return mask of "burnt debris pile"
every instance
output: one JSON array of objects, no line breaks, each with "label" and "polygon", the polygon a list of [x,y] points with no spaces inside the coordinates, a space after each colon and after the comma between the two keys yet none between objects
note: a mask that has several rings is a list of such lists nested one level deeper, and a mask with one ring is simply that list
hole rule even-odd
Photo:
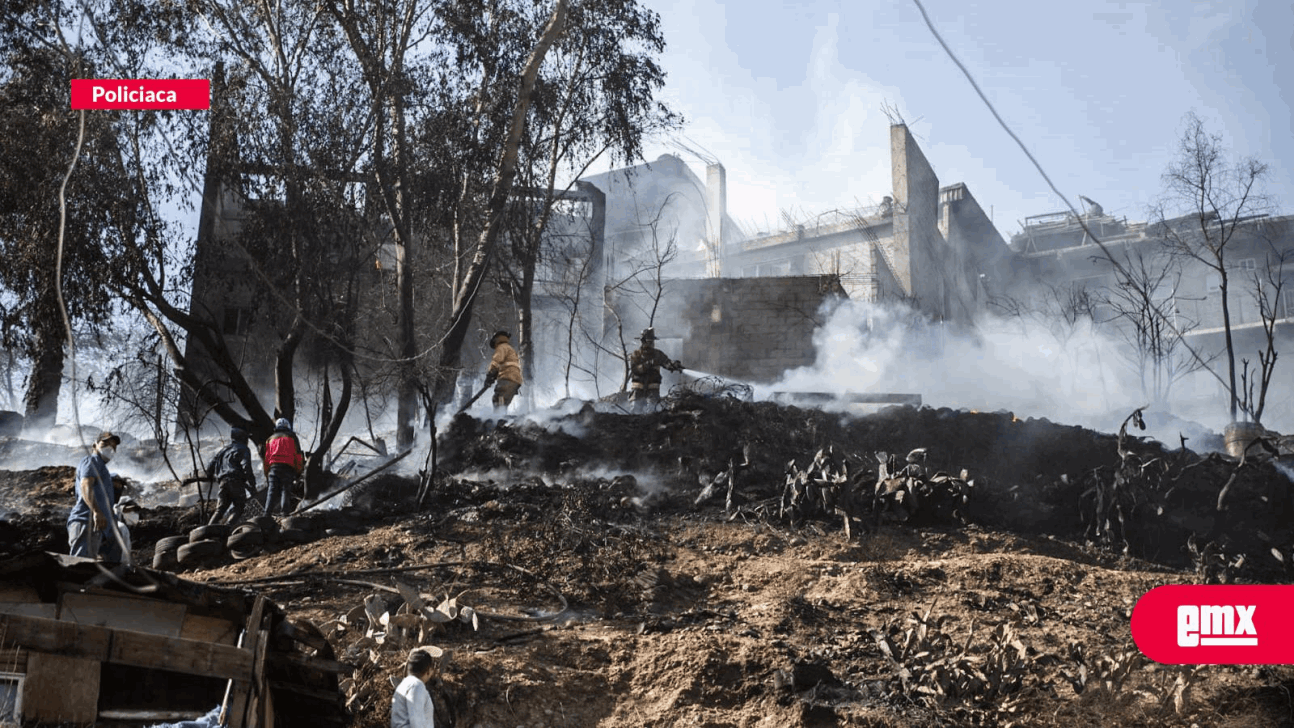
[{"label": "burnt debris pile", "polygon": [[547,421],[491,422],[460,415],[440,437],[441,471],[468,479],[515,482],[538,479],[551,485],[599,481],[609,509],[628,505],[657,512],[710,512],[796,524],[815,519],[854,537],[887,521],[917,525],[974,523],[987,527],[1089,542],[1126,554],[1176,566],[1195,564],[1220,580],[1245,569],[1268,575],[1290,567],[1293,505],[1290,482],[1271,458],[1235,459],[1171,448],[1128,431],[1115,435],[999,412],[988,413],[893,406],[867,416],[850,416],[768,402],[748,402],[728,397],[676,397],[661,411],[640,415],[601,411],[591,406]]}]

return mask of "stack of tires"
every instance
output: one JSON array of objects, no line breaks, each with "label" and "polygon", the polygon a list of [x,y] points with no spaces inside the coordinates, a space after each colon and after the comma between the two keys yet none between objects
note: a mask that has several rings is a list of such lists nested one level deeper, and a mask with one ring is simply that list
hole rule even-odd
[{"label": "stack of tires", "polygon": [[198,526],[189,533],[189,543],[179,546],[176,551],[178,565],[182,568],[195,568],[209,564],[224,553],[225,548],[224,543],[231,530],[229,526],[221,524]]},{"label": "stack of tires", "polygon": [[302,515],[282,518],[282,524],[271,516],[258,516],[236,526],[210,525],[194,528],[187,537],[183,536],[164,538],[158,541],[154,549],[153,569],[172,570],[198,568],[211,565],[227,551],[234,559],[243,560],[260,554],[265,548],[280,545],[289,546],[311,542],[324,535],[323,523],[314,516]]},{"label": "stack of tires", "polygon": [[181,536],[160,539],[154,548],[153,568],[161,570],[174,570],[180,568],[193,568],[205,565],[222,555],[225,549],[225,540],[229,534],[231,527],[223,525],[207,525],[193,529],[187,537]]},{"label": "stack of tires", "polygon": [[160,539],[154,547],[153,569],[173,571],[178,569],[178,548],[190,542],[188,536],[177,536]]},{"label": "stack of tires", "polygon": [[266,535],[262,528],[254,523],[248,522],[236,526],[226,540],[226,545],[232,557],[239,560],[250,558],[260,553],[266,541]]}]

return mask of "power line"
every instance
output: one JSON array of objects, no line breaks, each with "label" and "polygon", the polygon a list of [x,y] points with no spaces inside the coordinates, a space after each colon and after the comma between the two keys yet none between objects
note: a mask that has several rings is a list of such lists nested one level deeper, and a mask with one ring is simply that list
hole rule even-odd
[{"label": "power line", "polygon": [[1065,204],[1069,211],[1078,217],[1076,210],[1065,195],[1059,190],[1027,147],[1003,119],[982,90],[971,73],[953,52],[936,29],[920,0],[913,0],[929,29],[949,57],[964,74],[980,98],[1002,127],[1021,148],[1051,189]]},{"label": "power line", "polygon": [[[1106,258],[1125,279],[1132,280],[1132,276],[1127,270],[1113,255],[1106,246],[1088,227],[1068,198],[1059,190],[1027,147],[1001,116],[982,90],[971,73],[947,44],[937,30],[920,0],[913,0],[928,28],[945,52],[963,73],[987,108],[1002,127],[1022,150],[1052,190],[1064,203],[1084,231],[1102,251]],[[1227,383],[1220,375],[1212,370],[1198,352],[1186,340],[1185,336],[1174,324],[1171,318],[1165,315],[1151,299],[1148,303],[1153,311],[1178,338],[1201,367],[1226,387]]]}]

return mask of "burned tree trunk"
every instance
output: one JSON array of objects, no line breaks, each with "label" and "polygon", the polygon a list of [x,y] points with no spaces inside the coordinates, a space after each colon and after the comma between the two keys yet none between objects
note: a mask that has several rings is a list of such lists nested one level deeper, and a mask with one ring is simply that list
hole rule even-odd
[{"label": "burned tree trunk", "polygon": [[53,318],[40,323],[35,333],[36,343],[36,355],[25,396],[25,426],[28,431],[45,430],[55,425],[65,360],[64,341],[61,331],[61,319]]},{"label": "burned tree trunk", "polygon": [[505,210],[517,170],[518,152],[539,70],[548,51],[564,31],[568,0],[560,0],[555,6],[543,34],[531,52],[524,69],[506,140],[503,147],[486,210],[486,222],[479,236],[476,250],[455,293],[449,328],[445,335],[435,377],[433,400],[436,407],[447,400],[455,381],[462,347],[471,324],[471,315],[483,279],[502,229]]}]

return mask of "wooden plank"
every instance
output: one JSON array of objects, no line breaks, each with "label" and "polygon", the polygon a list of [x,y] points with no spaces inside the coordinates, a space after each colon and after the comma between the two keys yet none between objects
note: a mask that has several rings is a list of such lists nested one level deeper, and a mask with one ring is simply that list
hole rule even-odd
[{"label": "wooden plank", "polygon": [[123,630],[115,630],[108,662],[145,667],[152,667],[190,674],[229,679],[243,676],[250,668],[250,656],[246,651],[230,646],[182,639],[161,637]]},{"label": "wooden plank", "polygon": [[98,713],[98,720],[110,720],[144,722],[157,722],[162,721],[171,722],[190,721],[194,719],[194,711],[140,710],[118,709],[114,710],[105,710]]},{"label": "wooden plank", "polygon": [[[222,723],[232,728],[244,728],[248,723],[248,710],[255,685],[251,674],[242,679],[235,681],[229,694],[229,700],[221,714]],[[267,602],[263,596],[257,596],[243,633],[242,648],[254,656],[260,633],[260,624],[263,620],[264,609]]]},{"label": "wooden plank", "polygon": [[24,721],[39,721],[61,724],[92,724],[96,720],[101,668],[99,661],[36,652],[29,655],[27,675],[23,685],[22,708]]},{"label": "wooden plank", "polygon": [[268,656],[270,663],[278,665],[289,665],[302,668],[326,672],[351,674],[358,670],[357,666],[318,657],[307,657],[303,655],[290,653],[275,653]]},{"label": "wooden plank", "polygon": [[98,594],[85,594],[69,592],[62,595],[60,600],[59,619],[84,624],[172,637],[181,637],[181,629],[187,609],[184,605],[158,600],[125,596],[114,596]]},{"label": "wooden plank", "polygon": [[80,624],[71,622],[13,615],[0,615],[0,634],[4,634],[7,642],[37,652],[51,653],[100,661],[225,679],[234,678],[245,679],[251,672],[252,656],[248,651],[229,646]]},{"label": "wooden plank", "polygon": [[225,619],[191,614],[187,614],[183,621],[180,634],[181,638],[228,645],[236,645],[239,632],[239,626]]},{"label": "wooden plank", "polygon": [[0,615],[0,635],[4,636],[4,645],[23,647],[35,651],[103,661],[107,658],[112,630],[49,619],[16,615]]},{"label": "wooden plank", "polygon": [[263,692],[264,698],[262,702],[260,721],[258,725],[252,728],[274,728],[275,724],[275,713],[272,694],[267,688]]},{"label": "wooden plank", "polygon": [[37,601],[35,602],[0,602],[0,614],[8,614],[55,619],[57,615],[57,605],[53,603],[44,603]]},{"label": "wooden plank", "polygon": [[8,648],[6,649],[0,649],[0,673],[25,673],[29,654],[27,650],[19,648]]},{"label": "wooden plank", "polygon": [[265,678],[265,662],[268,645],[269,632],[265,630],[258,630],[253,668],[254,703],[253,701],[254,719],[247,728],[273,728],[274,724],[272,702],[272,696]]}]

